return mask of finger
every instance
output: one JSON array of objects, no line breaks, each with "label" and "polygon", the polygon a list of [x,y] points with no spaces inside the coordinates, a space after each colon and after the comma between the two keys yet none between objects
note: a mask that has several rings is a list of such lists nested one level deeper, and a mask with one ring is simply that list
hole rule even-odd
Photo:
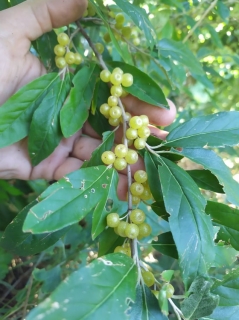
[{"label": "finger", "polygon": [[135,97],[131,95],[128,96],[122,99],[127,111],[133,115],[147,115],[149,118],[151,124],[154,124],[160,126],[166,126],[170,124],[174,121],[176,114],[176,108],[173,102],[167,99],[169,106],[170,109],[165,109],[153,106],[147,103],[142,101]]},{"label": "finger", "polygon": [[45,33],[55,28],[66,25],[82,16],[87,6],[87,0],[29,0],[11,8],[0,12],[0,25],[4,27],[5,35],[8,30],[9,35],[19,38],[26,39],[33,41]]}]

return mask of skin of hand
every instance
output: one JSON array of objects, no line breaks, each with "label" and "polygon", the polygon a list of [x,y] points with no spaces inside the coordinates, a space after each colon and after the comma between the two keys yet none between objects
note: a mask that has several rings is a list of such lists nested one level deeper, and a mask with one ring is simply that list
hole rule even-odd
[{"label": "skin of hand", "polygon": [[[87,6],[87,0],[28,0],[14,7],[0,11],[0,54],[1,58],[0,67],[0,106],[20,88],[33,80],[46,73],[46,71],[44,67],[37,57],[33,56],[29,51],[31,42],[52,29],[66,25],[76,20],[82,16]],[[82,129],[73,136],[67,139],[63,139],[59,145],[52,154],[38,165],[34,167],[31,165],[27,150],[27,138],[20,141],[10,146],[0,149],[0,179],[18,179],[27,180],[36,179],[57,180],[66,174],[78,169],[82,165],[85,160],[89,159],[94,149],[101,143],[101,139],[87,123],[86,123]],[[127,96],[123,101],[127,111],[134,115],[147,114],[151,123],[160,126],[165,126],[170,124],[174,120],[176,113],[176,109],[173,103],[169,101],[170,110],[163,109],[152,106],[145,103],[132,96]],[[118,194],[121,199],[125,199],[127,188],[127,183],[126,172],[121,173],[118,188]],[[155,135],[162,139],[166,138],[167,133],[152,126],[151,131]],[[136,164],[132,166],[132,173],[143,167],[143,161],[140,159]],[[116,143],[121,143],[120,131],[116,136]]]}]

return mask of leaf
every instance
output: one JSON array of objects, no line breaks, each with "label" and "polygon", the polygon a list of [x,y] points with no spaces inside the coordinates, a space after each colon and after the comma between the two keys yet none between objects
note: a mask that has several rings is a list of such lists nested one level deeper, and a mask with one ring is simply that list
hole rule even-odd
[{"label": "leaf", "polygon": [[184,300],[181,305],[181,310],[186,319],[187,320],[192,320],[200,318],[211,314],[218,304],[219,300],[219,297],[210,293],[210,289],[211,285],[209,281],[202,277],[197,277],[193,282],[190,287],[189,292],[188,290],[189,297]]},{"label": "leaf", "polygon": [[237,306],[227,307],[222,307],[218,306],[210,316],[210,318],[205,318],[205,320],[227,320],[225,319],[232,320],[238,320],[239,318],[239,305],[235,305]]},{"label": "leaf", "polygon": [[138,319],[143,320],[164,320],[169,319],[161,313],[157,300],[148,287],[140,285],[138,285],[136,289],[136,298],[135,302],[131,304],[130,315],[130,320],[134,320]]},{"label": "leaf", "polygon": [[219,36],[217,31],[209,24],[206,24],[205,26],[208,30],[210,33],[212,41],[217,47],[222,49],[223,47],[223,46],[222,42]]},{"label": "leaf", "polygon": [[155,81],[145,73],[135,67],[125,63],[121,62],[113,61],[115,62],[107,62],[111,69],[118,67],[122,69],[124,73],[128,73],[132,74],[134,78],[134,82],[132,86],[123,88],[127,92],[143,101],[148,103],[152,105],[168,109],[168,104],[163,93],[161,89]]},{"label": "leaf", "polygon": [[169,160],[160,157],[159,161],[161,164],[158,168],[164,199],[166,211],[170,214],[169,222],[171,231],[176,245],[179,256],[179,261],[183,279],[186,287],[191,284],[192,281],[197,275],[206,273],[213,262],[214,256],[215,255],[213,242],[214,234],[212,223],[209,216],[205,215],[204,212],[206,202],[195,183],[187,173],[182,169]]},{"label": "leaf", "polygon": [[193,179],[197,184],[199,188],[201,188],[205,190],[208,190],[219,193],[224,193],[223,190],[222,186],[219,183],[218,179],[208,170],[187,170],[187,172]]},{"label": "leaf", "polygon": [[101,156],[103,152],[111,150],[114,144],[115,134],[115,132],[113,131],[108,131],[103,133],[103,141],[93,152],[89,161],[86,161],[83,166],[84,166],[84,168],[98,165],[102,165],[103,163],[101,159]]},{"label": "leaf", "polygon": [[54,290],[55,290],[57,286],[61,283],[61,268],[58,264],[57,266],[47,270],[44,268],[40,269],[36,268],[34,269],[32,274],[33,274],[34,279],[38,281],[43,283],[41,287],[41,291],[44,293],[50,293]]},{"label": "leaf", "polygon": [[51,73],[43,76],[37,79],[23,87],[3,104],[0,109],[0,148],[10,145],[22,139],[28,135],[29,128],[31,119],[33,114],[35,110],[41,102],[44,97],[49,91],[54,84],[59,78],[56,73]]},{"label": "leaf", "polygon": [[66,228],[56,232],[40,235],[33,235],[30,233],[24,233],[22,230],[23,224],[28,212],[38,201],[34,201],[26,206],[6,228],[0,241],[0,245],[8,251],[14,254],[21,256],[26,256],[35,254],[43,251],[49,247],[53,245],[66,233],[69,228]]},{"label": "leaf", "polygon": [[171,232],[167,232],[160,234],[157,241],[153,241],[152,244],[153,248],[165,255],[169,256],[175,259],[178,259],[178,255],[177,248],[176,246]]},{"label": "leaf", "polygon": [[228,112],[221,112],[211,115],[196,117],[189,120],[180,125],[171,131],[167,137],[166,142],[162,144],[165,146],[196,148],[207,146],[214,147],[233,146],[238,144],[239,124],[239,112],[235,111]]},{"label": "leaf", "polygon": [[9,270],[9,266],[13,257],[10,253],[5,251],[4,249],[0,247],[0,280],[4,279],[7,274],[8,274]]},{"label": "leaf", "polygon": [[226,227],[219,225],[220,229],[218,233],[217,234],[217,240],[221,240],[229,244],[235,249],[238,251],[239,251],[239,232],[231,228],[227,227]]},{"label": "leaf", "polygon": [[163,38],[165,39],[161,39],[158,43],[159,55],[159,59],[162,55],[165,58],[169,58],[174,60],[186,66],[190,71],[191,72],[199,75],[203,75],[205,73],[204,72],[201,65],[197,59],[186,45],[181,42],[170,39],[169,39]]},{"label": "leaf", "polygon": [[228,21],[228,19],[230,15],[230,11],[228,7],[220,0],[217,3],[217,11],[220,16],[224,21],[225,22],[227,23]]},{"label": "leaf", "polygon": [[100,235],[99,242],[99,248],[98,255],[99,257],[106,254],[111,253],[113,253],[115,248],[118,246],[122,246],[124,239],[115,233],[113,228],[108,228]]},{"label": "leaf", "polygon": [[234,249],[230,246],[225,246],[218,244],[215,248],[215,256],[214,263],[213,267],[219,268],[228,267],[232,265],[237,260],[238,252],[238,251]]},{"label": "leaf", "polygon": [[210,215],[214,222],[223,226],[225,226],[237,231],[239,231],[239,210],[228,206],[222,203],[212,202],[214,201],[208,201],[207,204],[206,209],[206,213]]},{"label": "leaf", "polygon": [[219,182],[222,186],[224,191],[227,196],[228,201],[234,204],[239,205],[239,184],[233,179],[230,171],[223,161],[220,157],[216,155],[214,151],[206,149],[189,148],[185,148],[180,151],[173,150],[174,153],[181,154],[195,162],[200,164],[204,166],[204,168],[210,170],[217,178]]},{"label": "leaf", "polygon": [[114,169],[110,169],[104,166],[99,166],[97,167],[83,168],[67,175],[46,190],[39,198],[40,202],[38,204],[31,208],[24,223],[23,230],[25,232],[31,232],[35,234],[56,231],[70,225],[76,223],[92,210],[97,204],[104,203],[108,197],[109,191],[112,181],[114,181],[116,172]]},{"label": "leaf", "polygon": [[55,149],[59,144],[62,138],[63,138],[60,127],[60,110],[70,89],[70,77],[66,75],[64,81],[59,78],[55,84],[44,98],[39,106],[35,112],[34,112],[30,127],[28,142],[28,147],[29,153],[33,166],[35,166],[50,155]]},{"label": "leaf", "polygon": [[10,5],[8,1],[9,0],[1,0],[0,7],[0,11],[6,9],[10,7]]},{"label": "leaf", "polygon": [[56,70],[54,47],[58,44],[57,40],[57,36],[55,32],[51,31],[44,34],[35,41],[33,41],[33,45],[38,53],[40,58],[48,72],[54,71],[55,68]]},{"label": "leaf", "polygon": [[97,79],[99,75],[100,71],[99,67],[95,63],[91,63],[89,66],[85,66],[77,72],[72,81],[74,85],[70,92],[70,94],[61,110],[60,115],[60,122],[63,135],[67,138],[71,136],[81,129],[83,125],[87,119],[89,114],[89,110],[94,91],[96,84]]},{"label": "leaf", "polygon": [[114,320],[121,320],[126,318],[126,312],[129,307],[129,302],[135,299],[135,295],[137,279],[137,270],[132,259],[123,254],[110,254],[106,256],[95,260],[89,265],[74,272],[63,282],[59,286],[48,298],[30,312],[26,318],[28,320],[34,320],[41,316],[46,320],[58,319],[85,320],[100,319],[111,320],[113,316]]},{"label": "leaf", "polygon": [[127,0],[114,0],[114,1],[123,12],[127,14],[132,20],[139,29],[143,31],[145,35],[146,41],[148,46],[152,49],[155,44],[155,39],[154,41],[155,33],[153,27],[150,22],[147,14],[143,8],[137,7],[133,5]]},{"label": "leaf", "polygon": [[168,221],[169,214],[167,212],[165,208],[164,201],[162,200],[160,201],[159,201],[152,203],[151,207],[154,212],[163,219],[167,221]]}]

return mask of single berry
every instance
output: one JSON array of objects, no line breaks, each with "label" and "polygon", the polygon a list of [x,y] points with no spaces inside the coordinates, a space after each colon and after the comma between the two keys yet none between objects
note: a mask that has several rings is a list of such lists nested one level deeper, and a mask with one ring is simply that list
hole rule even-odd
[{"label": "single berry", "polygon": [[115,148],[114,152],[117,157],[120,158],[124,158],[126,155],[128,151],[128,148],[123,144],[118,144]]},{"label": "single berry", "polygon": [[129,225],[125,228],[125,234],[128,238],[133,239],[137,238],[137,237],[139,233],[139,229],[137,225],[132,223],[131,224],[127,224]]},{"label": "single berry", "polygon": [[56,66],[60,69],[64,69],[62,68],[66,67],[67,64],[65,58],[61,57],[57,57],[56,62]]},{"label": "single berry", "polygon": [[65,61],[66,59],[67,64],[71,65],[75,63],[75,54],[72,52],[67,52],[65,56]]},{"label": "single berry", "polygon": [[58,33],[57,39],[58,43],[63,46],[64,46],[68,45],[70,41],[69,36],[65,33],[60,33],[59,35]]},{"label": "single berry", "polygon": [[146,143],[145,139],[141,138],[137,138],[134,142],[134,146],[137,150],[141,150],[145,148],[146,144]]},{"label": "single berry", "polygon": [[131,35],[131,27],[129,26],[124,26],[122,29],[122,35],[127,39],[129,39]]},{"label": "single berry", "polygon": [[120,73],[122,76],[123,74],[124,73],[122,69],[118,67],[117,67],[113,69],[113,73]]},{"label": "single berry", "polygon": [[140,196],[141,199],[146,201],[152,199],[152,195],[150,190],[149,187],[144,187],[144,191],[143,192]]},{"label": "single berry", "polygon": [[[134,38],[133,40],[133,44],[136,46],[138,46],[140,43],[140,39],[138,38]],[[132,34],[131,35],[132,37]]]},{"label": "single berry", "polygon": [[149,120],[148,116],[144,115],[141,115],[140,117],[143,123],[143,126],[148,126],[149,124]]},{"label": "single berry", "polygon": [[122,84],[124,87],[128,87],[132,86],[133,82],[133,76],[129,73],[125,73],[124,75],[123,73],[122,80]]},{"label": "single berry", "polygon": [[121,86],[122,85],[114,85],[112,86],[110,91],[112,96],[119,97],[122,95],[123,90]]},{"label": "single berry", "polygon": [[134,174],[134,180],[139,183],[143,183],[147,181],[148,177],[146,172],[143,170],[137,170]]},{"label": "single berry", "polygon": [[80,53],[75,53],[75,63],[76,65],[80,65],[83,61],[83,59],[82,55],[78,54]]},{"label": "single berry", "polygon": [[103,38],[106,43],[109,43],[111,40],[110,34],[109,33],[105,33],[103,37]]},{"label": "single berry", "polygon": [[132,210],[130,215],[130,219],[134,224],[139,225],[144,222],[146,217],[144,212],[140,209],[136,209]]},{"label": "single berry", "polygon": [[115,25],[115,29],[120,30],[123,28],[123,24],[121,23],[116,22]]},{"label": "single berry", "polygon": [[137,182],[133,182],[130,186],[130,191],[132,195],[139,196],[143,193],[144,189],[143,185]]},{"label": "single berry", "polygon": [[167,299],[171,298],[173,295],[175,290],[173,286],[169,283],[167,283],[162,286],[162,290],[165,290],[166,291],[166,295]]},{"label": "single berry", "polygon": [[118,235],[120,235],[122,237],[126,237],[125,230],[128,225],[128,223],[124,221],[120,221],[119,226],[118,224],[117,229]]},{"label": "single berry", "polygon": [[126,131],[126,135],[127,139],[132,140],[136,139],[138,136],[137,130],[132,128],[128,128]]},{"label": "single berry", "polygon": [[127,163],[125,159],[123,158],[116,158],[114,162],[114,164],[113,164],[115,169],[120,171],[125,169],[127,167]]},{"label": "single berry", "polygon": [[102,54],[104,51],[104,47],[102,43],[97,43],[96,42],[95,47],[99,54]]},{"label": "single berry", "polygon": [[136,196],[133,196],[132,194],[132,204],[134,205],[138,205],[140,202],[140,197]]},{"label": "single berry", "polygon": [[111,118],[118,119],[121,117],[122,113],[122,111],[120,107],[116,106],[115,107],[111,107],[110,111],[109,109],[109,114]]},{"label": "single berry", "polygon": [[149,287],[150,287],[155,283],[155,279],[153,274],[151,273],[153,272],[142,270],[141,272],[143,280],[146,286],[147,285]]},{"label": "single berry", "polygon": [[111,107],[117,106],[118,104],[118,98],[114,96],[110,96],[108,99],[108,105]]},{"label": "single berry", "polygon": [[142,127],[138,129],[138,136],[141,138],[147,139],[150,135],[150,129],[146,126],[142,126]]},{"label": "single berry", "polygon": [[120,123],[120,118],[112,118],[110,116],[108,121],[110,125],[115,127],[119,125]]},{"label": "single berry", "polygon": [[123,24],[125,20],[125,18],[123,14],[122,13],[118,13],[117,15],[116,13],[115,19],[116,23]]},{"label": "single berry", "polygon": [[133,150],[129,150],[126,155],[125,158],[126,162],[129,164],[135,164],[138,160],[138,156],[137,152]]},{"label": "single berry", "polygon": [[120,221],[119,216],[117,213],[111,213],[107,215],[107,226],[113,228],[117,227]]},{"label": "single berry", "polygon": [[100,79],[104,82],[109,82],[110,80],[111,72],[108,70],[102,70],[100,74]]},{"label": "single berry", "polygon": [[88,5],[88,9],[87,7],[88,12],[88,16],[92,17],[92,15],[93,17],[96,13],[95,9],[89,1]]},{"label": "single berry", "polygon": [[138,38],[138,33],[136,29],[132,29],[134,30],[131,30],[131,38],[136,39],[134,38]]},{"label": "single berry", "polygon": [[130,243],[125,243],[123,246],[123,247],[126,251],[128,256],[131,256],[131,250]]},{"label": "single berry", "polygon": [[110,77],[110,82],[114,85],[120,85],[122,82],[122,74],[118,72],[113,72]]},{"label": "single berry", "polygon": [[143,123],[140,117],[138,116],[134,116],[130,119],[129,124],[129,126],[134,129],[138,129],[142,127]]},{"label": "single berry", "polygon": [[110,106],[107,104],[105,103],[101,105],[100,108],[100,113],[103,114],[106,118],[110,118],[109,117]]},{"label": "single berry", "polygon": [[139,232],[138,239],[141,239],[150,235],[152,231],[151,226],[148,224],[144,222],[143,223],[139,225]]},{"label": "single berry", "polygon": [[121,247],[123,246],[118,246],[114,249],[114,253],[120,253],[127,254],[128,256],[126,248]]},{"label": "single berry", "polygon": [[106,151],[101,155],[101,159],[104,164],[109,165],[114,163],[115,159],[115,154],[113,152],[109,151]]},{"label": "single berry", "polygon": [[55,53],[57,57],[61,57],[65,55],[66,50],[65,47],[58,44],[58,46],[57,44],[54,48],[54,53]]}]

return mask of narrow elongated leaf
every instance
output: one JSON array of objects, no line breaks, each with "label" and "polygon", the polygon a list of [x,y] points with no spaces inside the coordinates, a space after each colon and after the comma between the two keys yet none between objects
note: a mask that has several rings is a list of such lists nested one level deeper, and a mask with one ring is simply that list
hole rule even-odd
[{"label": "narrow elongated leaf", "polygon": [[163,93],[161,89],[158,85],[153,79],[143,72],[135,67],[125,63],[121,62],[111,62],[107,64],[112,68],[112,69],[118,67],[122,69],[124,73],[128,73],[132,74],[134,78],[134,82],[132,86],[124,88],[127,92],[135,96],[141,100],[158,107],[167,108],[168,110],[168,104]]},{"label": "narrow elongated leaf", "polygon": [[157,300],[148,287],[144,286],[138,285],[136,289],[136,298],[135,302],[131,304],[130,315],[130,320],[134,320],[138,319],[143,320],[164,320],[168,319],[160,310]]},{"label": "narrow elongated leaf", "polygon": [[153,240],[152,245],[154,248],[155,249],[163,254],[171,257],[175,259],[178,259],[178,255],[177,248],[176,246],[171,232],[166,232],[159,235],[157,241],[154,241]]},{"label": "narrow elongated leaf", "polygon": [[159,56],[162,55],[163,57],[172,59],[186,66],[191,72],[199,75],[203,75],[205,73],[204,72],[201,65],[198,60],[187,46],[181,42],[176,41],[171,39],[165,39],[167,38],[160,40],[158,44],[159,52]]},{"label": "narrow elongated leaf", "polygon": [[165,208],[164,201],[162,200],[160,201],[159,201],[152,203],[151,207],[154,212],[163,219],[167,221],[168,221],[169,214],[167,212]]},{"label": "narrow elongated leaf", "polygon": [[74,87],[71,89],[70,94],[63,107],[60,113],[60,120],[62,132],[65,138],[72,136],[75,133],[80,129],[81,129],[88,117],[91,103],[97,79],[100,72],[99,68],[96,64],[92,63],[89,66],[87,65],[80,69],[74,77],[73,80]]},{"label": "narrow elongated leaf", "polygon": [[221,228],[217,234],[217,240],[222,241],[223,241],[227,244],[229,244],[235,249],[238,251],[239,251],[239,231],[237,231],[231,228],[222,226],[219,224],[215,224],[217,225]]},{"label": "narrow elongated leaf", "polygon": [[221,225],[228,227],[234,230],[239,231],[239,210],[228,206],[222,203],[212,202],[214,201],[208,201],[207,204],[206,209],[206,213],[210,215],[214,222]]},{"label": "narrow elongated leaf", "polygon": [[49,233],[41,235],[34,235],[30,233],[24,233],[22,230],[23,224],[28,212],[38,201],[33,201],[20,212],[12,222],[12,223],[7,226],[0,241],[0,245],[4,248],[10,252],[17,255],[24,256],[32,255],[43,251],[54,244],[66,233],[69,228],[66,228],[59,231],[53,233]]},{"label": "narrow elongated leaf", "polygon": [[0,10],[2,10],[6,9],[10,7],[10,2],[9,4],[8,0],[2,0],[0,4]]},{"label": "narrow elongated leaf", "polygon": [[106,256],[93,261],[91,264],[73,273],[42,303],[30,312],[26,319],[29,320],[35,320],[40,316],[47,320],[57,319],[86,320],[99,319],[110,320],[114,319],[117,320],[128,319],[127,315],[127,311],[129,307],[129,302],[135,300],[137,277],[137,270],[132,259],[123,254],[110,254]]},{"label": "narrow elongated leaf", "polygon": [[189,297],[184,300],[181,305],[181,310],[186,319],[187,320],[194,320],[211,314],[218,304],[219,300],[218,296],[210,293],[211,283],[202,277],[197,277],[194,281],[190,287],[189,292]]},{"label": "narrow elongated leaf", "polygon": [[223,187],[224,191],[227,196],[228,201],[236,205],[239,205],[239,184],[233,179],[230,171],[223,161],[214,151],[206,149],[189,148],[185,148],[180,151],[174,150],[173,152],[181,154],[195,162],[200,164],[204,166],[204,168],[210,170],[217,178],[220,183]]},{"label": "narrow elongated leaf", "polygon": [[68,74],[67,74],[64,81],[58,78],[58,80],[49,92],[45,97],[37,109],[34,113],[30,127],[29,137],[28,144],[28,148],[31,161],[34,166],[38,164],[52,153],[58,145],[63,137],[61,132],[60,123],[60,110],[70,89],[70,78]]},{"label": "narrow elongated leaf", "polygon": [[11,254],[0,247],[0,280],[4,279],[7,274],[8,274],[9,270],[9,266],[13,258],[12,254]]},{"label": "narrow elongated leaf", "polygon": [[153,27],[150,22],[146,13],[145,10],[139,7],[133,5],[127,0],[114,0],[114,1],[121,9],[121,10],[129,16],[135,24],[137,26],[144,32],[147,43],[148,46],[152,49],[155,43],[155,42],[154,38],[155,34]]},{"label": "narrow elongated leaf", "polygon": [[10,98],[1,106],[0,111],[0,148],[10,145],[22,139],[28,135],[28,133],[32,116],[35,110],[41,102],[44,97],[49,91],[52,86],[57,81],[59,77],[56,73],[50,73],[39,78],[28,84],[22,88]]},{"label": "narrow elongated leaf", "polygon": [[207,190],[208,190],[219,193],[224,193],[223,190],[223,189],[218,180],[209,170],[187,170],[187,173],[190,175],[200,188]]},{"label": "narrow elongated leaf", "polygon": [[73,224],[79,221],[87,214],[98,204],[102,202],[105,203],[108,198],[109,190],[112,182],[115,178],[116,171],[103,166],[97,167],[83,168],[67,175],[52,187],[49,188],[50,191],[46,190],[40,199],[44,199],[35,206],[31,208],[24,223],[23,230],[24,232],[41,233],[52,232]]},{"label": "narrow elongated leaf", "polygon": [[174,129],[170,132],[166,139],[165,143],[162,144],[165,146],[181,147],[192,148],[197,148],[206,146],[216,147],[233,146],[238,144],[239,126],[239,111],[231,111],[229,112],[221,112],[216,114],[204,116],[193,118],[185,122]]},{"label": "narrow elongated leaf", "polygon": [[227,320],[225,319],[232,320],[238,320],[239,318],[239,305],[235,305],[237,306],[224,307],[218,306],[210,316],[209,318],[203,318],[203,320]]},{"label": "narrow elongated leaf", "polygon": [[216,249],[215,252],[216,252],[215,256],[214,263],[213,267],[220,268],[230,267],[233,263],[234,264],[237,259],[238,255],[238,251],[233,248],[230,246],[217,245],[215,248]]},{"label": "narrow elongated leaf", "polygon": [[173,235],[179,256],[179,260],[183,279],[186,287],[191,284],[192,280],[198,275],[206,272],[213,262],[215,253],[213,240],[214,234],[211,220],[204,212],[206,202],[192,178],[182,169],[170,161],[164,158],[160,158],[161,165],[158,166],[166,210],[170,215],[169,222],[171,231]]},{"label": "narrow elongated leaf", "polygon": [[98,255],[99,257],[106,254],[111,253],[113,253],[115,248],[122,245],[125,239],[119,236],[115,233],[113,228],[108,228],[100,235],[99,242],[99,248]]}]

